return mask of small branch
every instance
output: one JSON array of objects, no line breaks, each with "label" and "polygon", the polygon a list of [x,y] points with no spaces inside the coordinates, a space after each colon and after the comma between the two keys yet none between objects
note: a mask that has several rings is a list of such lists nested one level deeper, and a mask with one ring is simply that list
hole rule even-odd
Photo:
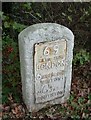
[{"label": "small branch", "polygon": [[23,10],[23,13],[29,14],[31,16],[35,19],[40,22],[43,22],[40,20],[35,16],[29,12],[24,12]]}]

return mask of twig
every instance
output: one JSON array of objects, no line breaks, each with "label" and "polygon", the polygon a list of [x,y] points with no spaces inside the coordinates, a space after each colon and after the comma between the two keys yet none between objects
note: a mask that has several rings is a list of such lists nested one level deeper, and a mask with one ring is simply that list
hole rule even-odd
[{"label": "twig", "polygon": [[53,21],[53,19],[50,14],[46,8],[46,7],[43,2],[42,4],[44,8],[48,14],[51,20]]},{"label": "twig", "polygon": [[35,16],[29,12],[22,12],[28,14],[38,21],[41,22],[43,21],[40,20]]}]

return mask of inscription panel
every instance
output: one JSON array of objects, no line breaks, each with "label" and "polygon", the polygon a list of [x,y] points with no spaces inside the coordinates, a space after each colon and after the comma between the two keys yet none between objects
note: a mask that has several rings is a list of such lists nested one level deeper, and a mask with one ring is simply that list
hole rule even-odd
[{"label": "inscription panel", "polygon": [[64,74],[65,68],[66,49],[66,40],[64,39],[60,40],[58,40],[49,42],[39,43],[35,44],[35,49],[34,62],[34,66],[35,82],[35,102],[37,103],[41,103],[49,101],[59,97],[62,97],[64,94],[64,90],[65,78]]}]

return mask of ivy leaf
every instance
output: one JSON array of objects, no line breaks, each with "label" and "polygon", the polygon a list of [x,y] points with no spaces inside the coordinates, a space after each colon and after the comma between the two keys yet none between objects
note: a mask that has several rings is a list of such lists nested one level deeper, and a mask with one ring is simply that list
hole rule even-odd
[{"label": "ivy leaf", "polygon": [[26,26],[16,22],[14,22],[13,25],[13,29],[18,30],[16,31],[21,32],[25,27],[26,29]]},{"label": "ivy leaf", "polygon": [[10,26],[11,25],[7,22],[4,22],[4,26],[5,28],[9,28]]}]

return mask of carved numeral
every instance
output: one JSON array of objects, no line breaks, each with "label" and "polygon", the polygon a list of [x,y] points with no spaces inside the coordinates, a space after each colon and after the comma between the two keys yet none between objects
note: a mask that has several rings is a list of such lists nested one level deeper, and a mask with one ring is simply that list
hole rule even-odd
[{"label": "carved numeral", "polygon": [[60,46],[56,45],[55,44],[54,49],[55,54],[59,53],[58,52],[58,49],[59,47]]},{"label": "carved numeral", "polygon": [[46,57],[47,56],[51,54],[52,54],[52,50],[54,54],[57,54],[58,52],[59,46],[58,45],[54,45],[51,49],[51,47],[45,47],[43,53]]},{"label": "carved numeral", "polygon": [[45,47],[44,51],[44,55],[49,55],[50,53],[49,49],[50,51],[50,48],[49,47]]}]

